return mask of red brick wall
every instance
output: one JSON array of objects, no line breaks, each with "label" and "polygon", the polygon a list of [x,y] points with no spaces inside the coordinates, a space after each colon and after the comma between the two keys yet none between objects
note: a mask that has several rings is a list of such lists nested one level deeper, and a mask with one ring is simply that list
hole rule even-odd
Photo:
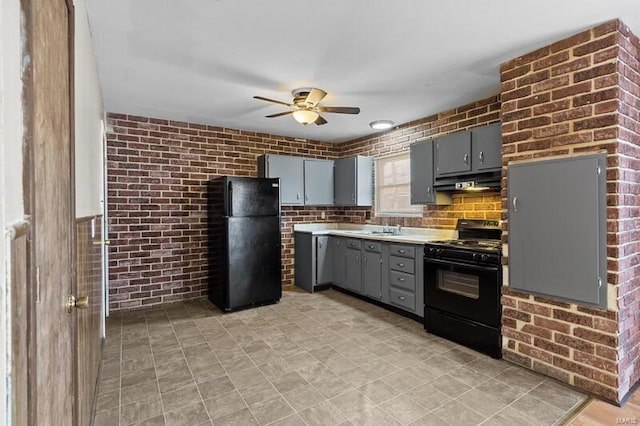
[{"label": "red brick wall", "polygon": [[[115,310],[206,296],[207,275],[206,180],[219,175],[257,176],[257,156],[266,153],[279,153],[318,158],[335,158],[335,145],[321,142],[302,142],[289,138],[203,125],[118,114],[109,114],[110,131],[107,136],[109,233],[111,239],[109,272],[110,286],[110,309]],[[283,283],[292,284],[293,244],[292,223],[338,221],[334,209],[283,207]],[[327,218],[320,218],[323,210]]]},{"label": "red brick wall", "polygon": [[[637,94],[637,73],[627,72],[619,59],[623,56],[619,43],[623,26],[616,21],[612,21],[507,62],[501,66],[503,141],[503,166],[510,161],[605,150],[608,154],[607,181],[607,200],[608,310],[593,309],[515,293],[503,288],[503,319],[504,357],[510,360],[614,401],[619,401],[638,378],[638,323],[637,266],[637,232],[630,232],[638,227],[630,219],[637,216],[637,188],[632,188],[638,177],[631,169],[638,166],[637,120],[635,124],[635,143],[624,143],[618,138],[623,132],[621,123],[633,121],[624,119],[622,97],[633,100],[624,94],[624,84],[631,85]],[[506,168],[503,168],[503,197],[504,241],[508,243],[508,232],[506,188]],[[637,109],[629,108],[629,115],[639,117]],[[634,45],[630,38],[626,45],[632,50]],[[635,87],[625,81],[636,78]],[[622,369],[626,371],[627,378],[620,374]],[[626,158],[633,151],[634,158]]]},{"label": "red brick wall", "polygon": [[620,188],[618,200],[617,218],[618,248],[616,255],[618,262],[618,304],[620,324],[618,328],[620,343],[619,357],[620,394],[624,395],[640,378],[640,268],[637,263],[640,258],[640,91],[640,39],[630,32],[629,28],[620,23],[618,30],[619,55],[618,74],[619,96],[618,161]]}]

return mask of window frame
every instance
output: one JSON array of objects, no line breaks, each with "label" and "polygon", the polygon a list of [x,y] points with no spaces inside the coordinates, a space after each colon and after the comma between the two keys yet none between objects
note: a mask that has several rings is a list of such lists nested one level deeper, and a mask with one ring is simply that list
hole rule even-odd
[{"label": "window frame", "polygon": [[[423,206],[416,204],[409,204],[409,207],[413,209],[409,211],[380,211],[380,199],[381,201],[380,190],[383,188],[390,188],[407,187],[410,195],[410,178],[411,174],[410,165],[410,150],[404,150],[375,158],[374,171],[374,211],[376,217],[423,217]],[[396,158],[400,158],[409,162],[409,182],[400,184],[396,183],[389,185],[380,185],[381,177],[381,163],[394,160]]]}]

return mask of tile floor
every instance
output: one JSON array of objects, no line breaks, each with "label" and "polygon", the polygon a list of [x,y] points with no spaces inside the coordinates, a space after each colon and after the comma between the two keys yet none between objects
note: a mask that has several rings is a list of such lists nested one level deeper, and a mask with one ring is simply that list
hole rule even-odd
[{"label": "tile floor", "polygon": [[224,315],[206,300],[171,305],[161,308],[112,315],[107,322],[107,338],[100,381],[95,425],[304,425],[474,425],[557,425],[586,399],[585,395],[506,362],[495,360],[425,332],[421,324],[334,290],[312,294],[285,291],[279,304]]}]

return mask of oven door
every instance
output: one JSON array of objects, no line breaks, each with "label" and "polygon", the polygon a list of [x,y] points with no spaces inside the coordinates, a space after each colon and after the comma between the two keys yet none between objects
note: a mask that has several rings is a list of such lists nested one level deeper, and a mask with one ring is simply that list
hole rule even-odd
[{"label": "oven door", "polygon": [[425,258],[424,263],[425,306],[493,327],[500,327],[500,301],[501,269],[500,265],[489,265],[483,266],[448,260]]}]

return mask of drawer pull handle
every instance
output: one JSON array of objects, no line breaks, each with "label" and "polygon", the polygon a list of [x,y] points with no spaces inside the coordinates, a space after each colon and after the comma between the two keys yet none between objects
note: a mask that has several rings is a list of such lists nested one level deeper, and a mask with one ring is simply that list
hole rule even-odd
[{"label": "drawer pull handle", "polygon": [[404,254],[406,251],[404,249],[400,249],[399,251],[398,249],[398,253]]},{"label": "drawer pull handle", "polygon": [[398,296],[399,300],[405,301],[404,300],[407,298],[404,296]]},{"label": "drawer pull handle", "polygon": [[404,267],[404,264],[402,263],[397,263],[397,266],[400,267]]},{"label": "drawer pull handle", "polygon": [[405,282],[405,278],[399,277],[398,276],[398,281],[401,282]]}]

